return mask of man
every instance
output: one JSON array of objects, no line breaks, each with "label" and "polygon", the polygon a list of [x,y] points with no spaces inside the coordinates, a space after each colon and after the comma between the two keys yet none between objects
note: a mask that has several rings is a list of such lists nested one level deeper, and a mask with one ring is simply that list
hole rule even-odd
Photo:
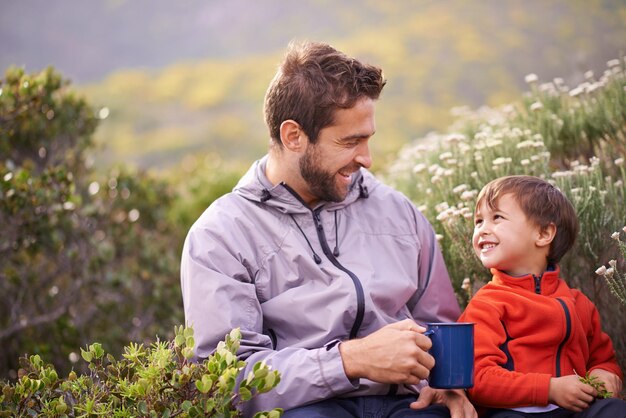
[{"label": "man", "polygon": [[183,249],[181,277],[186,321],[195,329],[196,356],[206,358],[230,330],[239,326],[243,337],[238,355],[248,363],[244,377],[255,362],[263,360],[281,373],[281,383],[273,390],[246,404],[244,415],[277,407],[286,409],[285,417],[321,417],[400,416],[447,417],[473,417],[476,413],[462,391],[431,390],[425,381],[435,361],[427,352],[430,342],[419,323],[456,320],[460,312],[432,227],[406,197],[377,181],[366,169],[372,165],[368,142],[375,132],[374,107],[385,82],[380,69],[357,61],[322,43],[292,44],[266,94],[264,111],[271,138],[269,154],[254,164],[232,192],[214,202],[191,228]]}]

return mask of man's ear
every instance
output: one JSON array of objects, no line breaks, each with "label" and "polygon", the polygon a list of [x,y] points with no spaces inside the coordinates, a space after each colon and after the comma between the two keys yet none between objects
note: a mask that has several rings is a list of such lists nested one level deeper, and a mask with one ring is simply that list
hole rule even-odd
[{"label": "man's ear", "polygon": [[307,142],[307,138],[302,129],[298,123],[292,120],[286,120],[281,123],[280,130],[280,138],[283,145],[286,149],[295,152],[300,152],[304,150]]},{"label": "man's ear", "polygon": [[536,241],[536,245],[540,247],[549,246],[555,237],[557,231],[557,227],[554,223],[550,223],[550,224],[540,230]]}]

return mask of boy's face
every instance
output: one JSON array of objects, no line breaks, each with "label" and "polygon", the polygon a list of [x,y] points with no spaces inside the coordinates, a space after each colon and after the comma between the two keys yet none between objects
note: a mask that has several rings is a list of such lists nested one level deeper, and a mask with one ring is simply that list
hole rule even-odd
[{"label": "boy's face", "polygon": [[547,266],[546,258],[550,247],[543,243],[540,228],[528,220],[525,214],[511,193],[499,197],[495,210],[490,209],[486,202],[482,202],[476,210],[472,243],[475,252],[486,268],[495,268],[513,276],[519,276],[531,273],[537,275],[543,274]]}]

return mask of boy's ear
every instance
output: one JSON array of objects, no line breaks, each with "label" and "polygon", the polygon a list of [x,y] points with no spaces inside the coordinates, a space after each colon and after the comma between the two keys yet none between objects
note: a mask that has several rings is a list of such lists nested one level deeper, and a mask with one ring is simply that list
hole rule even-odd
[{"label": "boy's ear", "polygon": [[540,230],[536,241],[536,245],[540,247],[549,246],[555,237],[557,231],[557,227],[554,223],[550,223],[550,224],[541,229]]},{"label": "boy's ear", "polygon": [[283,145],[286,149],[295,152],[299,152],[304,150],[307,140],[306,136],[303,131],[299,124],[293,120],[286,120],[281,123],[280,130],[280,138]]}]

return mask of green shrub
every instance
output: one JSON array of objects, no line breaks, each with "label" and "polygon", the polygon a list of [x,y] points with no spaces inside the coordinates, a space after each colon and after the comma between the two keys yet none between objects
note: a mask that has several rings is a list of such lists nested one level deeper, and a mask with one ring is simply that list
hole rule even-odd
[{"label": "green shrub", "polygon": [[170,183],[151,174],[123,167],[111,168],[104,172],[95,172],[90,163],[94,149],[92,136],[97,125],[96,112],[83,100],[75,96],[61,76],[50,68],[32,76],[19,69],[8,69],[4,80],[0,80],[0,223],[3,229],[0,238],[0,376],[16,378],[19,356],[25,353],[38,354],[50,359],[60,371],[67,372],[72,367],[71,354],[75,347],[97,340],[108,350],[117,353],[127,341],[150,341],[157,335],[168,339],[174,325],[183,322],[178,273],[179,253],[185,233],[170,220],[171,207],[178,198],[177,191]]},{"label": "green shrub", "polygon": [[[280,382],[280,375],[261,362],[256,363],[249,375],[236,380],[245,363],[235,357],[242,336],[238,329],[233,330],[218,346],[214,354],[200,364],[192,362],[194,342],[192,328],[177,327],[174,339],[167,342],[156,341],[148,347],[132,343],[125,347],[121,360],[106,353],[100,343],[94,343],[81,350],[82,357],[88,365],[89,371],[86,375],[78,375],[72,370],[66,378],[60,378],[53,366],[45,363],[38,354],[23,358],[18,380],[14,383],[0,383],[0,416],[23,417],[37,416],[58,417],[82,417],[99,416],[124,417],[237,417],[241,416],[237,407],[257,394],[271,391]],[[256,413],[255,417],[278,418],[283,410],[276,409],[272,411]]]}]

